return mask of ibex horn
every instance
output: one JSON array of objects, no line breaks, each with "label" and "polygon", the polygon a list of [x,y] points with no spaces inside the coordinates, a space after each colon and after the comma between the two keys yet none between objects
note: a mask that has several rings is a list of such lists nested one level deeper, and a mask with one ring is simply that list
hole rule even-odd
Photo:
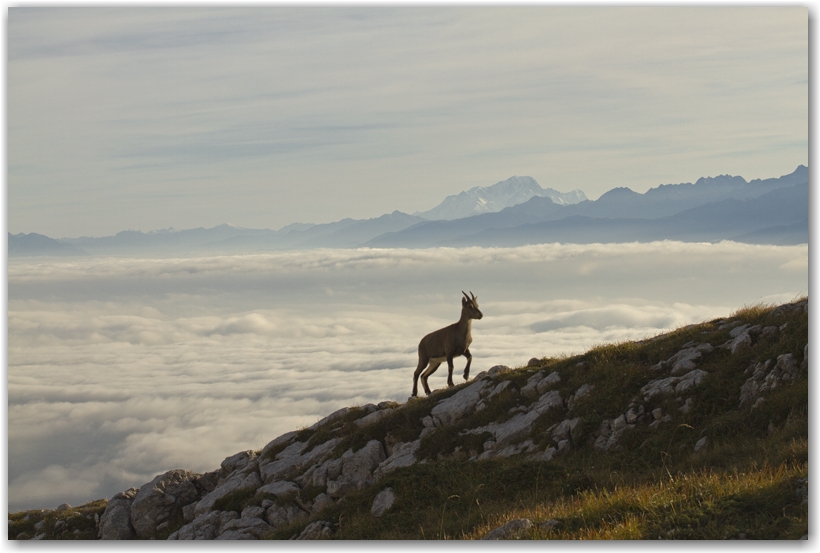
[{"label": "ibex horn", "polygon": [[474,295],[473,294],[470,290],[470,293],[472,297],[473,301],[474,301],[478,298]]},{"label": "ibex horn", "polygon": [[467,300],[470,300],[470,297],[468,296],[467,295],[463,290],[462,293]]}]

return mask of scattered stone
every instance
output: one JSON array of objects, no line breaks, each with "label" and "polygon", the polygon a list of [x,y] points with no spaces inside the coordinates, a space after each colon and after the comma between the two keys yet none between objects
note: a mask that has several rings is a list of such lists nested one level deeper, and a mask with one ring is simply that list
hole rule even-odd
[{"label": "scattered stone", "polygon": [[72,508],[70,504],[66,503],[64,503],[60,505],[54,510],[59,511],[68,510]]},{"label": "scattered stone", "polygon": [[249,464],[253,463],[257,456],[255,452],[251,450],[247,450],[233,455],[223,460],[221,466],[224,474],[228,475],[237,470],[241,470],[249,466]]},{"label": "scattered stone", "polygon": [[291,443],[299,433],[299,431],[292,431],[284,434],[271,441],[261,450],[260,457],[266,458],[272,450],[280,448],[282,445]]},{"label": "scattered stone", "polygon": [[704,436],[696,442],[695,447],[694,445],[694,450],[696,453],[708,446],[709,442],[708,438]]},{"label": "scattered stone", "polygon": [[351,411],[351,407],[344,407],[321,419],[308,428],[315,430],[321,427],[334,422],[344,417]]},{"label": "scattered stone", "polygon": [[147,539],[153,537],[157,531],[159,525],[167,521],[177,513],[181,514],[183,507],[192,503],[196,503],[199,498],[199,494],[193,482],[198,475],[186,470],[176,469],[165,473],[156,477],[150,482],[142,486],[134,497],[130,509],[131,523],[138,539]]},{"label": "scattered stone", "polygon": [[351,448],[341,456],[342,466],[341,472],[337,478],[331,480],[330,468],[328,472],[327,493],[331,498],[339,498],[345,495],[350,491],[363,488],[373,482],[373,472],[386,458],[382,444],[377,440],[371,440],[355,454]]},{"label": "scattered stone", "polygon": [[254,471],[249,474],[245,474],[240,471],[236,473],[200,500],[196,505],[194,513],[197,517],[211,510],[215,502],[219,499],[231,493],[248,490],[254,491],[263,485],[259,473]]},{"label": "scattered stone", "polygon": [[538,383],[542,380],[545,376],[543,372],[537,372],[529,378],[526,385],[521,388],[520,392],[522,396],[530,399],[534,399],[538,395],[537,388]]},{"label": "scattered stone", "polygon": [[341,438],[335,438],[306,451],[307,443],[301,442],[294,442],[277,455],[274,460],[263,459],[259,464],[260,474],[263,482],[270,483],[279,480],[291,480],[301,473],[308,467],[321,462],[327,457],[341,440]]},{"label": "scattered stone", "polygon": [[[510,367],[503,365],[497,365],[490,368],[487,372],[487,376],[492,377],[502,372],[506,372],[510,370]],[[480,375],[476,375],[476,379],[477,381]]]},{"label": "scattered stone", "polygon": [[265,520],[271,527],[275,528],[287,525],[297,521],[302,520],[309,516],[307,512],[294,503],[287,503],[281,506],[275,504],[266,510]]},{"label": "scattered stone", "polygon": [[325,508],[334,504],[334,500],[324,493],[320,493],[314,500],[311,510],[311,513],[314,514],[320,511]]},{"label": "scattered stone", "polygon": [[773,338],[777,336],[779,332],[779,328],[776,326],[767,326],[762,329],[761,335],[761,339],[769,339]]},{"label": "scattered stone", "polygon": [[582,436],[582,419],[580,418],[566,419],[552,427],[552,434],[551,434],[553,441],[558,442],[569,440],[575,444],[579,443]]},{"label": "scattered stone", "polygon": [[594,389],[594,385],[590,384],[584,384],[578,388],[578,389],[567,401],[567,406],[568,410],[571,410],[576,401],[581,398],[587,395]]},{"label": "scattered stone", "polygon": [[703,354],[709,353],[715,349],[710,343],[697,344],[689,343],[686,347],[668,359],[660,362],[650,368],[654,370],[660,370],[671,369],[669,374],[678,375],[686,373],[696,368],[696,363],[702,359]]},{"label": "scattered stone", "polygon": [[[99,530],[100,539],[105,540],[127,540],[134,539],[136,535],[131,523],[131,503],[139,490],[136,488],[131,488],[123,492],[118,493],[109,500],[102,516],[100,519]],[[35,524],[35,530],[41,530]],[[38,523],[44,525],[45,521]]]},{"label": "scattered stone", "polygon": [[267,533],[275,529],[265,521],[260,518],[255,517],[251,518],[240,517],[231,520],[221,525],[219,529],[219,535],[214,539],[219,540],[260,540]]},{"label": "scattered stone", "polygon": [[278,500],[286,501],[290,499],[300,492],[299,486],[292,482],[286,481],[279,481],[261,486],[256,490],[255,495],[260,495],[264,494],[273,496]]},{"label": "scattered stone", "polygon": [[307,526],[296,539],[299,540],[315,540],[330,539],[333,531],[333,524],[327,521],[315,521]]},{"label": "scattered stone", "polygon": [[688,414],[691,410],[693,406],[693,402],[694,404],[693,398],[689,397],[691,398],[687,398],[681,407],[679,407],[679,411],[685,414]]},{"label": "scattered stone", "polygon": [[[731,339],[721,346],[722,347],[729,350],[733,354],[746,350],[751,348],[753,343],[752,337],[750,331],[749,324],[736,328],[730,332]],[[738,333],[737,331],[743,331]]]},{"label": "scattered stone", "polygon": [[499,540],[512,539],[518,534],[523,532],[533,527],[533,524],[531,520],[524,518],[521,518],[512,520],[497,528],[489,532],[483,537],[480,539],[485,540]]},{"label": "scattered stone", "polygon": [[190,523],[184,526],[174,533],[169,536],[168,540],[214,540],[219,535],[221,527],[231,520],[239,518],[239,514],[234,511],[212,511],[199,516]]},{"label": "scattered stone", "polygon": [[561,379],[560,374],[556,371],[550,374],[539,381],[536,387],[536,392],[540,395],[544,394],[549,387],[556,384],[560,383]]},{"label": "scattered stone", "polygon": [[545,533],[549,532],[563,523],[555,519],[549,519],[543,522],[538,525],[539,530]]},{"label": "scattered stone", "polygon": [[375,424],[380,421],[391,415],[393,409],[386,409],[382,410],[375,411],[365,416],[360,419],[355,420],[354,423],[357,427],[362,428]]},{"label": "scattered stone", "polygon": [[782,385],[791,383],[801,377],[801,370],[792,354],[784,354],[777,357],[777,361],[772,369],[772,359],[752,365],[746,370],[747,374],[751,371],[752,375],[742,386],[740,392],[740,408],[753,403],[757,406],[757,399],[762,393],[771,391]]},{"label": "scattered stone", "polygon": [[531,358],[528,362],[527,366],[533,367],[531,366],[537,366],[541,364],[541,360],[537,358]]},{"label": "scattered stone", "polygon": [[435,421],[437,418],[441,426],[448,426],[453,424],[460,419],[472,413],[481,398],[481,393],[489,383],[484,380],[480,380],[473,383],[458,392],[454,395],[438,403],[431,411],[431,415]]},{"label": "scattered stone", "polygon": [[675,393],[680,394],[700,384],[705,377],[708,376],[708,372],[698,369],[696,369],[682,376],[671,376],[666,378],[654,380],[642,387],[641,392],[645,401],[649,401],[653,397],[657,395]]},{"label": "scattered stone", "polygon": [[387,474],[399,468],[413,465],[417,462],[416,453],[420,446],[420,439],[412,442],[397,444],[393,449],[393,454],[382,462],[374,472],[374,478],[378,479]]},{"label": "scattered stone", "polygon": [[491,399],[510,387],[512,385],[512,381],[507,380],[500,383],[484,398],[483,402],[489,402]]},{"label": "scattered stone", "polygon": [[395,500],[395,495],[392,488],[388,487],[383,490],[376,495],[373,501],[371,509],[371,514],[377,518],[381,517],[393,504]]}]

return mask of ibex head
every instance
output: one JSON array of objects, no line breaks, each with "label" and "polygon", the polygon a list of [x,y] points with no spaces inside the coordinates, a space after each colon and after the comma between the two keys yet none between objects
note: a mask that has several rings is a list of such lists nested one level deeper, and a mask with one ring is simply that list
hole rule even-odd
[{"label": "ibex head", "polygon": [[471,297],[467,296],[467,294],[462,291],[464,297],[462,301],[463,310],[465,310],[469,318],[474,319],[480,319],[483,317],[483,313],[479,309],[477,297],[473,295],[471,291],[470,292]]}]

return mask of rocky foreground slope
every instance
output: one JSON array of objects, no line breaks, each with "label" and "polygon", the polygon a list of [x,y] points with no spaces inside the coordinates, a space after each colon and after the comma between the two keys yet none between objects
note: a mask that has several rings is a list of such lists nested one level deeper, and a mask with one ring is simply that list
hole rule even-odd
[{"label": "rocky foreground slope", "polygon": [[[777,503],[769,520],[761,509],[753,522],[725,510],[748,496],[733,494],[730,502],[699,500],[700,515],[664,523],[676,527],[659,536],[647,514],[640,515],[638,537],[786,537],[807,532],[807,433],[808,299],[776,307],[749,307],[728,318],[691,326],[647,340],[594,348],[583,355],[558,359],[533,359],[523,368],[494,367],[465,384],[400,404],[391,401],[338,410],[310,427],[281,435],[257,451],[243,451],[227,457],[218,469],[201,475],[180,468],[161,474],[146,484],[80,507],[12,514],[9,518],[10,539],[166,539],[179,540],[455,537],[475,538],[548,537],[587,537],[567,531],[587,524],[568,515],[561,520],[548,516],[598,490],[654,483],[696,470],[742,473],[745,467],[781,463],[784,491],[765,503]],[[529,518],[513,516],[522,504],[537,506]],[[448,473],[460,484],[447,484]]]}]

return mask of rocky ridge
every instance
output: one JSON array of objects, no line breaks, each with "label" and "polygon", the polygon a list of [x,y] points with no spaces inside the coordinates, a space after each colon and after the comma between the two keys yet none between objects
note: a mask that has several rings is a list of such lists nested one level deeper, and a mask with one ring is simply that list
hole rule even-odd
[{"label": "rocky ridge", "polygon": [[[378,489],[369,510],[374,518],[385,516],[400,498],[380,481],[395,471],[445,458],[471,462],[515,457],[530,461],[548,463],[570,451],[584,447],[603,452],[619,450],[625,437],[639,429],[657,429],[696,408],[700,386],[716,377],[708,361],[747,355],[757,346],[768,347],[789,331],[788,322],[777,325],[753,325],[734,318],[710,322],[710,328],[700,331],[703,340],[691,340],[645,365],[641,372],[645,376],[607,417],[591,420],[587,406],[603,397],[603,382],[585,382],[571,375],[584,373],[589,361],[584,355],[572,361],[572,373],[556,369],[547,360],[533,359],[521,370],[499,365],[477,375],[472,381],[458,387],[435,392],[429,398],[411,399],[403,405],[391,401],[338,410],[308,428],[279,436],[258,451],[241,451],[226,458],[216,470],[201,475],[177,468],[156,476],[152,481],[114,495],[94,519],[95,538],[109,540],[148,539],[193,540],[262,539],[279,529],[303,526],[291,539],[332,539],[339,523],[322,517],[324,510],[345,502],[348,495],[366,489]],[[806,377],[808,366],[808,342],[802,348],[765,359],[753,358],[743,374],[747,378],[736,391],[736,409],[753,410],[760,407],[772,391]],[[488,533],[484,539],[508,539],[533,527],[533,521],[518,518]],[[778,307],[767,316],[771,320],[808,312],[808,299]],[[20,533],[17,539],[42,539],[60,534],[55,522],[47,528],[46,517],[32,535]],[[695,452],[710,447],[705,436],[694,445]],[[558,521],[546,521],[539,528],[553,527]],[[660,336],[639,344],[649,344],[665,337]]]}]

